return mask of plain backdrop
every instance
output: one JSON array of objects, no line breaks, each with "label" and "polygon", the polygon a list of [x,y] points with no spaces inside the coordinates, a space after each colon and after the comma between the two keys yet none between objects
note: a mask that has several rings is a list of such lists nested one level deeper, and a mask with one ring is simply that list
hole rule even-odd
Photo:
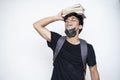
[{"label": "plain backdrop", "polygon": [[[63,9],[74,4],[80,3],[85,9],[85,14],[87,18],[85,19],[84,23],[84,27],[82,32],[79,36],[84,39],[88,42],[92,44],[95,50],[96,54],[98,70],[100,75],[101,80],[120,80],[120,61],[119,63],[120,57],[120,46],[119,48],[120,42],[120,35],[119,37],[120,31],[120,0],[0,0],[0,80],[50,80],[52,73],[53,67],[52,62],[53,55],[52,51],[47,45],[46,41],[37,33],[33,27],[33,23],[42,18],[49,16],[55,15],[57,14]],[[60,21],[51,24],[47,26],[48,29],[59,33],[62,35],[66,35],[64,33],[64,22]],[[88,70],[87,68],[87,80],[90,80],[89,68]]]}]

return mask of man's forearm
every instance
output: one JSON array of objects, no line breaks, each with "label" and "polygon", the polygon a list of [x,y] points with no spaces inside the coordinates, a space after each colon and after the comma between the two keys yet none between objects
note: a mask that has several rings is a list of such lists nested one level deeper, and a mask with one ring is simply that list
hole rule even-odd
[{"label": "man's forearm", "polygon": [[90,67],[91,80],[100,80],[99,74],[97,69],[97,65]]},{"label": "man's forearm", "polygon": [[58,21],[60,19],[56,16],[49,16],[51,17],[47,17],[42,19],[38,21],[33,24],[35,28],[36,27],[40,26],[44,27],[50,23],[55,22],[53,21]]},{"label": "man's forearm", "polygon": [[91,80],[100,80],[99,75],[97,71],[93,72],[91,74]]},{"label": "man's forearm", "polygon": [[39,27],[37,26],[41,27],[40,26],[43,27],[44,27],[50,23],[55,22],[53,21],[63,20],[62,13],[61,11],[60,13],[54,16],[47,17],[42,19],[38,21],[33,24],[34,26],[35,27]]}]

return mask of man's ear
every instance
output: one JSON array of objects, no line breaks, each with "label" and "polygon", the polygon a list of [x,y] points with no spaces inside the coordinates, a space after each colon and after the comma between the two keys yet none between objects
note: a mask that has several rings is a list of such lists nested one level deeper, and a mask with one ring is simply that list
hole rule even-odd
[{"label": "man's ear", "polygon": [[79,25],[79,29],[82,29],[84,27],[81,25]]}]

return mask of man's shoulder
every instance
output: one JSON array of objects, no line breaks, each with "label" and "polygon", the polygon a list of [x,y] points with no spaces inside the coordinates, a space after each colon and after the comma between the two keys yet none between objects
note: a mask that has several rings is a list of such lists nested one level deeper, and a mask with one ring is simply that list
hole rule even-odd
[{"label": "man's shoulder", "polygon": [[78,39],[85,41],[87,43],[87,47],[90,48],[94,47],[93,46],[91,43],[87,42],[87,40],[80,38]]},{"label": "man's shoulder", "polygon": [[91,43],[87,43],[87,46],[92,47],[92,44]]},{"label": "man's shoulder", "polygon": [[61,35],[55,32],[51,31],[50,30],[51,34],[51,41],[49,42],[47,41],[48,46],[52,48],[54,51],[58,40],[61,36]]},{"label": "man's shoulder", "polygon": [[51,31],[51,42],[55,44],[56,44],[58,40],[61,36],[59,33]]},{"label": "man's shoulder", "polygon": [[50,31],[51,32],[51,36],[59,37],[63,36],[61,35],[60,34],[56,32]]}]

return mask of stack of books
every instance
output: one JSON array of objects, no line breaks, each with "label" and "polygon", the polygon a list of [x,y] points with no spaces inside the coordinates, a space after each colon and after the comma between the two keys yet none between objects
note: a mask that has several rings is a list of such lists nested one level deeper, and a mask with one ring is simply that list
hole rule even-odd
[{"label": "stack of books", "polygon": [[72,12],[75,12],[83,16],[83,18],[87,18],[86,17],[84,14],[85,9],[81,6],[83,5],[77,4],[70,6],[64,9],[63,10],[63,16],[62,14],[63,17],[68,14]]}]

